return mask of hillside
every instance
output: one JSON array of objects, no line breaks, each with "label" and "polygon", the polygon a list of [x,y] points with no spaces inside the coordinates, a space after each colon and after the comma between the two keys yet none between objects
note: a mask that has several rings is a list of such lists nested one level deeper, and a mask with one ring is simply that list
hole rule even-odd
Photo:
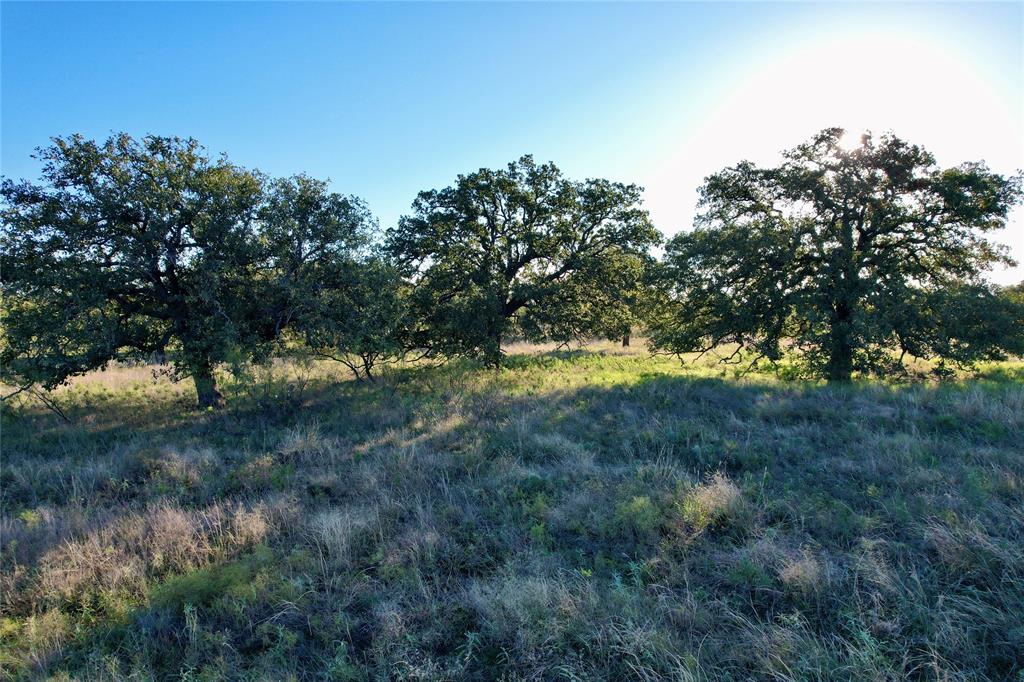
[{"label": "hillside", "polygon": [[239,383],[224,380],[227,411],[196,412],[191,385],[152,379],[149,368],[117,369],[79,379],[57,395],[72,424],[30,406],[4,412],[0,558],[2,665],[4,678],[105,679],[530,679],[700,680],[715,679],[1017,679],[1024,667],[1024,364],[986,366],[979,377],[942,385],[862,383],[836,388],[677,362],[609,344],[573,352],[519,352],[498,373],[463,363],[399,370],[372,384],[349,381],[337,366],[281,366]]}]

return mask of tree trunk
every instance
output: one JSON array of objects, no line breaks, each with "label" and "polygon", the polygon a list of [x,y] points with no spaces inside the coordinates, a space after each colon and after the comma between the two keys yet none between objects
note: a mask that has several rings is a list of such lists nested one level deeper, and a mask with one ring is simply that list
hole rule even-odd
[{"label": "tree trunk", "polygon": [[838,353],[834,351],[830,359],[827,367],[826,376],[828,383],[849,383],[852,378],[852,353],[847,349],[845,353]]},{"label": "tree trunk", "polygon": [[211,365],[205,365],[194,370],[193,377],[197,394],[198,406],[202,409],[220,409],[224,407],[224,399],[216,385],[216,381]]},{"label": "tree trunk", "polygon": [[362,368],[365,379],[369,382],[375,382],[375,377],[372,372],[372,369],[375,363],[374,359],[368,355],[361,355]]},{"label": "tree trunk", "polygon": [[630,336],[631,335],[627,334],[622,337],[622,347],[629,347],[630,345]]},{"label": "tree trunk", "polygon": [[489,332],[489,336],[484,349],[484,359],[486,366],[497,370],[501,364],[501,343],[502,335],[500,327],[499,329],[493,329]]},{"label": "tree trunk", "polygon": [[834,323],[831,332],[831,345],[829,357],[826,369],[826,378],[829,383],[847,383],[851,381],[853,368],[853,348],[850,336],[850,324],[848,319],[840,319]]},{"label": "tree trunk", "polygon": [[860,293],[858,266],[855,250],[852,220],[844,215],[840,236],[841,246],[836,270],[838,275],[833,283],[833,298],[831,322],[829,358],[826,368],[826,376],[828,383],[847,383],[851,381],[853,368],[853,327],[854,313]]},{"label": "tree trunk", "polygon": [[499,369],[501,364],[501,339],[499,334],[496,338],[492,339],[487,349],[485,360],[487,366],[493,369]]}]

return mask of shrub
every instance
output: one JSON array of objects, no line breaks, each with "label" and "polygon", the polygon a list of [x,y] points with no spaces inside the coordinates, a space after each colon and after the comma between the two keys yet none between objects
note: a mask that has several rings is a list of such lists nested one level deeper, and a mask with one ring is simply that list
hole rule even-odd
[{"label": "shrub", "polygon": [[721,473],[715,473],[707,483],[694,487],[681,501],[680,510],[682,518],[694,533],[699,534],[709,529],[722,528],[741,523],[748,511],[739,488]]}]

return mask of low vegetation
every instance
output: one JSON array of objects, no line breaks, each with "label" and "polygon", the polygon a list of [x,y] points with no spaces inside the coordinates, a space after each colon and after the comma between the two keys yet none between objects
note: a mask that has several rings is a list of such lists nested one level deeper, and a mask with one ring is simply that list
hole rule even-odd
[{"label": "low vegetation", "polygon": [[1007,362],[982,365],[979,376],[941,383],[805,383],[708,364],[688,364],[608,344],[584,350],[511,353],[498,371],[460,360],[440,366],[384,367],[378,382],[347,381],[338,363],[274,365],[243,378],[219,377],[229,409],[196,411],[193,389],[137,366],[83,376],[49,394],[71,423],[20,395],[4,408],[0,525],[0,665],[4,679],[252,679],[415,680],[1017,679],[1024,668],[1024,365]]}]

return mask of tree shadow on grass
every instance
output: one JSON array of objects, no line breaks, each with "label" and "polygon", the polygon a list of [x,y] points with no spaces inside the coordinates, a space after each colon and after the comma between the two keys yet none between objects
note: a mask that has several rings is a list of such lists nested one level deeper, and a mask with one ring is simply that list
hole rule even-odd
[{"label": "tree shadow on grass", "polygon": [[[476,363],[462,360],[439,366],[403,368],[376,382],[314,381],[292,396],[282,395],[279,400],[238,399],[223,411],[202,412],[177,395],[151,400],[141,396],[115,396],[69,406],[70,426],[40,407],[2,413],[7,453],[44,459],[76,449],[93,454],[128,440],[153,445],[170,442],[230,450],[255,452],[271,450],[284,432],[299,425],[316,423],[327,432],[353,441],[389,429],[409,427],[423,414],[467,395],[485,398],[471,403],[478,413],[471,416],[481,423],[525,410],[540,401],[557,406],[557,420],[565,422],[577,413],[584,421],[604,421],[618,413],[654,419],[672,418],[716,421],[753,418],[781,423],[814,422],[837,427],[872,403],[884,406],[869,417],[891,421],[907,401],[935,414],[950,406],[963,391],[974,386],[987,391],[1012,391],[1024,386],[1024,367],[998,366],[986,369],[976,381],[960,381],[943,384],[886,384],[868,381],[838,387],[812,382],[784,382],[764,374],[735,380],[685,368],[674,371],[644,369],[644,357],[612,356],[584,349],[508,356],[501,372],[483,369]],[[637,364],[620,370],[620,376],[589,383],[586,374],[565,390],[551,389],[544,395],[514,390],[518,376],[599,366],[603,361]],[[983,440],[1001,434],[984,415],[967,411],[939,419],[932,427]]]},{"label": "tree shadow on grass", "polygon": [[[858,384],[847,387],[784,383],[768,377],[737,380],[680,371],[644,370],[644,359],[610,358],[585,350],[516,357],[501,373],[478,369],[471,363],[404,370],[372,385],[350,382],[311,384],[300,404],[284,411],[258,402],[238,401],[222,413],[198,413],[174,401],[110,403],[104,417],[72,428],[43,414],[26,414],[13,435],[5,429],[5,444],[31,460],[66,459],[69,478],[89,454],[140,447],[199,447],[214,450],[227,483],[210,487],[207,502],[253,501],[278,494],[289,497],[304,515],[370,500],[364,490],[333,498],[312,491],[303,466],[336,476],[342,486],[391,486],[406,504],[410,485],[471,555],[491,551],[479,535],[491,528],[529,528],[527,541],[572,560],[595,561],[595,553],[655,552],[657,541],[627,538],[630,510],[654,508],[677,491],[657,476],[682,472],[693,485],[720,471],[744,489],[756,490],[761,522],[834,552],[846,552],[886,532],[909,543],[902,519],[949,512],[999,527],[983,506],[999,492],[984,475],[995,466],[1021,476],[1018,405],[1021,385],[1005,379],[942,386]],[[89,635],[75,651],[101,650],[126,660],[132,648],[150,643],[151,664],[174,673],[179,662],[165,653],[217,635],[202,628],[220,618],[234,648],[251,657],[271,655],[293,638],[290,651],[323,655],[323,644],[304,639],[317,609],[306,601],[333,597],[322,590],[297,599],[281,576],[313,571],[291,537],[272,539],[279,553],[264,565],[236,556],[186,575],[161,577],[150,607],[133,611],[122,626]],[[577,495],[597,495],[611,524],[595,531],[552,528],[544,510]],[[524,541],[514,538],[468,569],[463,556],[437,571],[440,583],[493,573]],[[317,451],[287,455],[311,428],[351,455],[325,469]],[[228,478],[269,452],[271,465],[288,474],[278,483],[271,474],[255,488],[233,487]],[[94,499],[89,503],[130,514],[157,497],[140,499]],[[271,572],[262,599],[238,591],[262,572]],[[577,373],[534,391],[527,380],[564,371]],[[371,645],[373,634],[338,634],[356,652]],[[234,599],[245,622],[216,615]],[[189,625],[185,604],[197,608],[198,626]],[[195,648],[196,666],[216,657]],[[357,466],[379,470],[359,483]],[[24,503],[5,497],[5,515]],[[401,507],[400,524],[415,516],[411,507]],[[137,485],[150,489],[160,481],[143,478]],[[402,580],[402,565],[387,579]],[[44,502],[59,507],[56,494]],[[477,520],[464,508],[486,515]]]}]

